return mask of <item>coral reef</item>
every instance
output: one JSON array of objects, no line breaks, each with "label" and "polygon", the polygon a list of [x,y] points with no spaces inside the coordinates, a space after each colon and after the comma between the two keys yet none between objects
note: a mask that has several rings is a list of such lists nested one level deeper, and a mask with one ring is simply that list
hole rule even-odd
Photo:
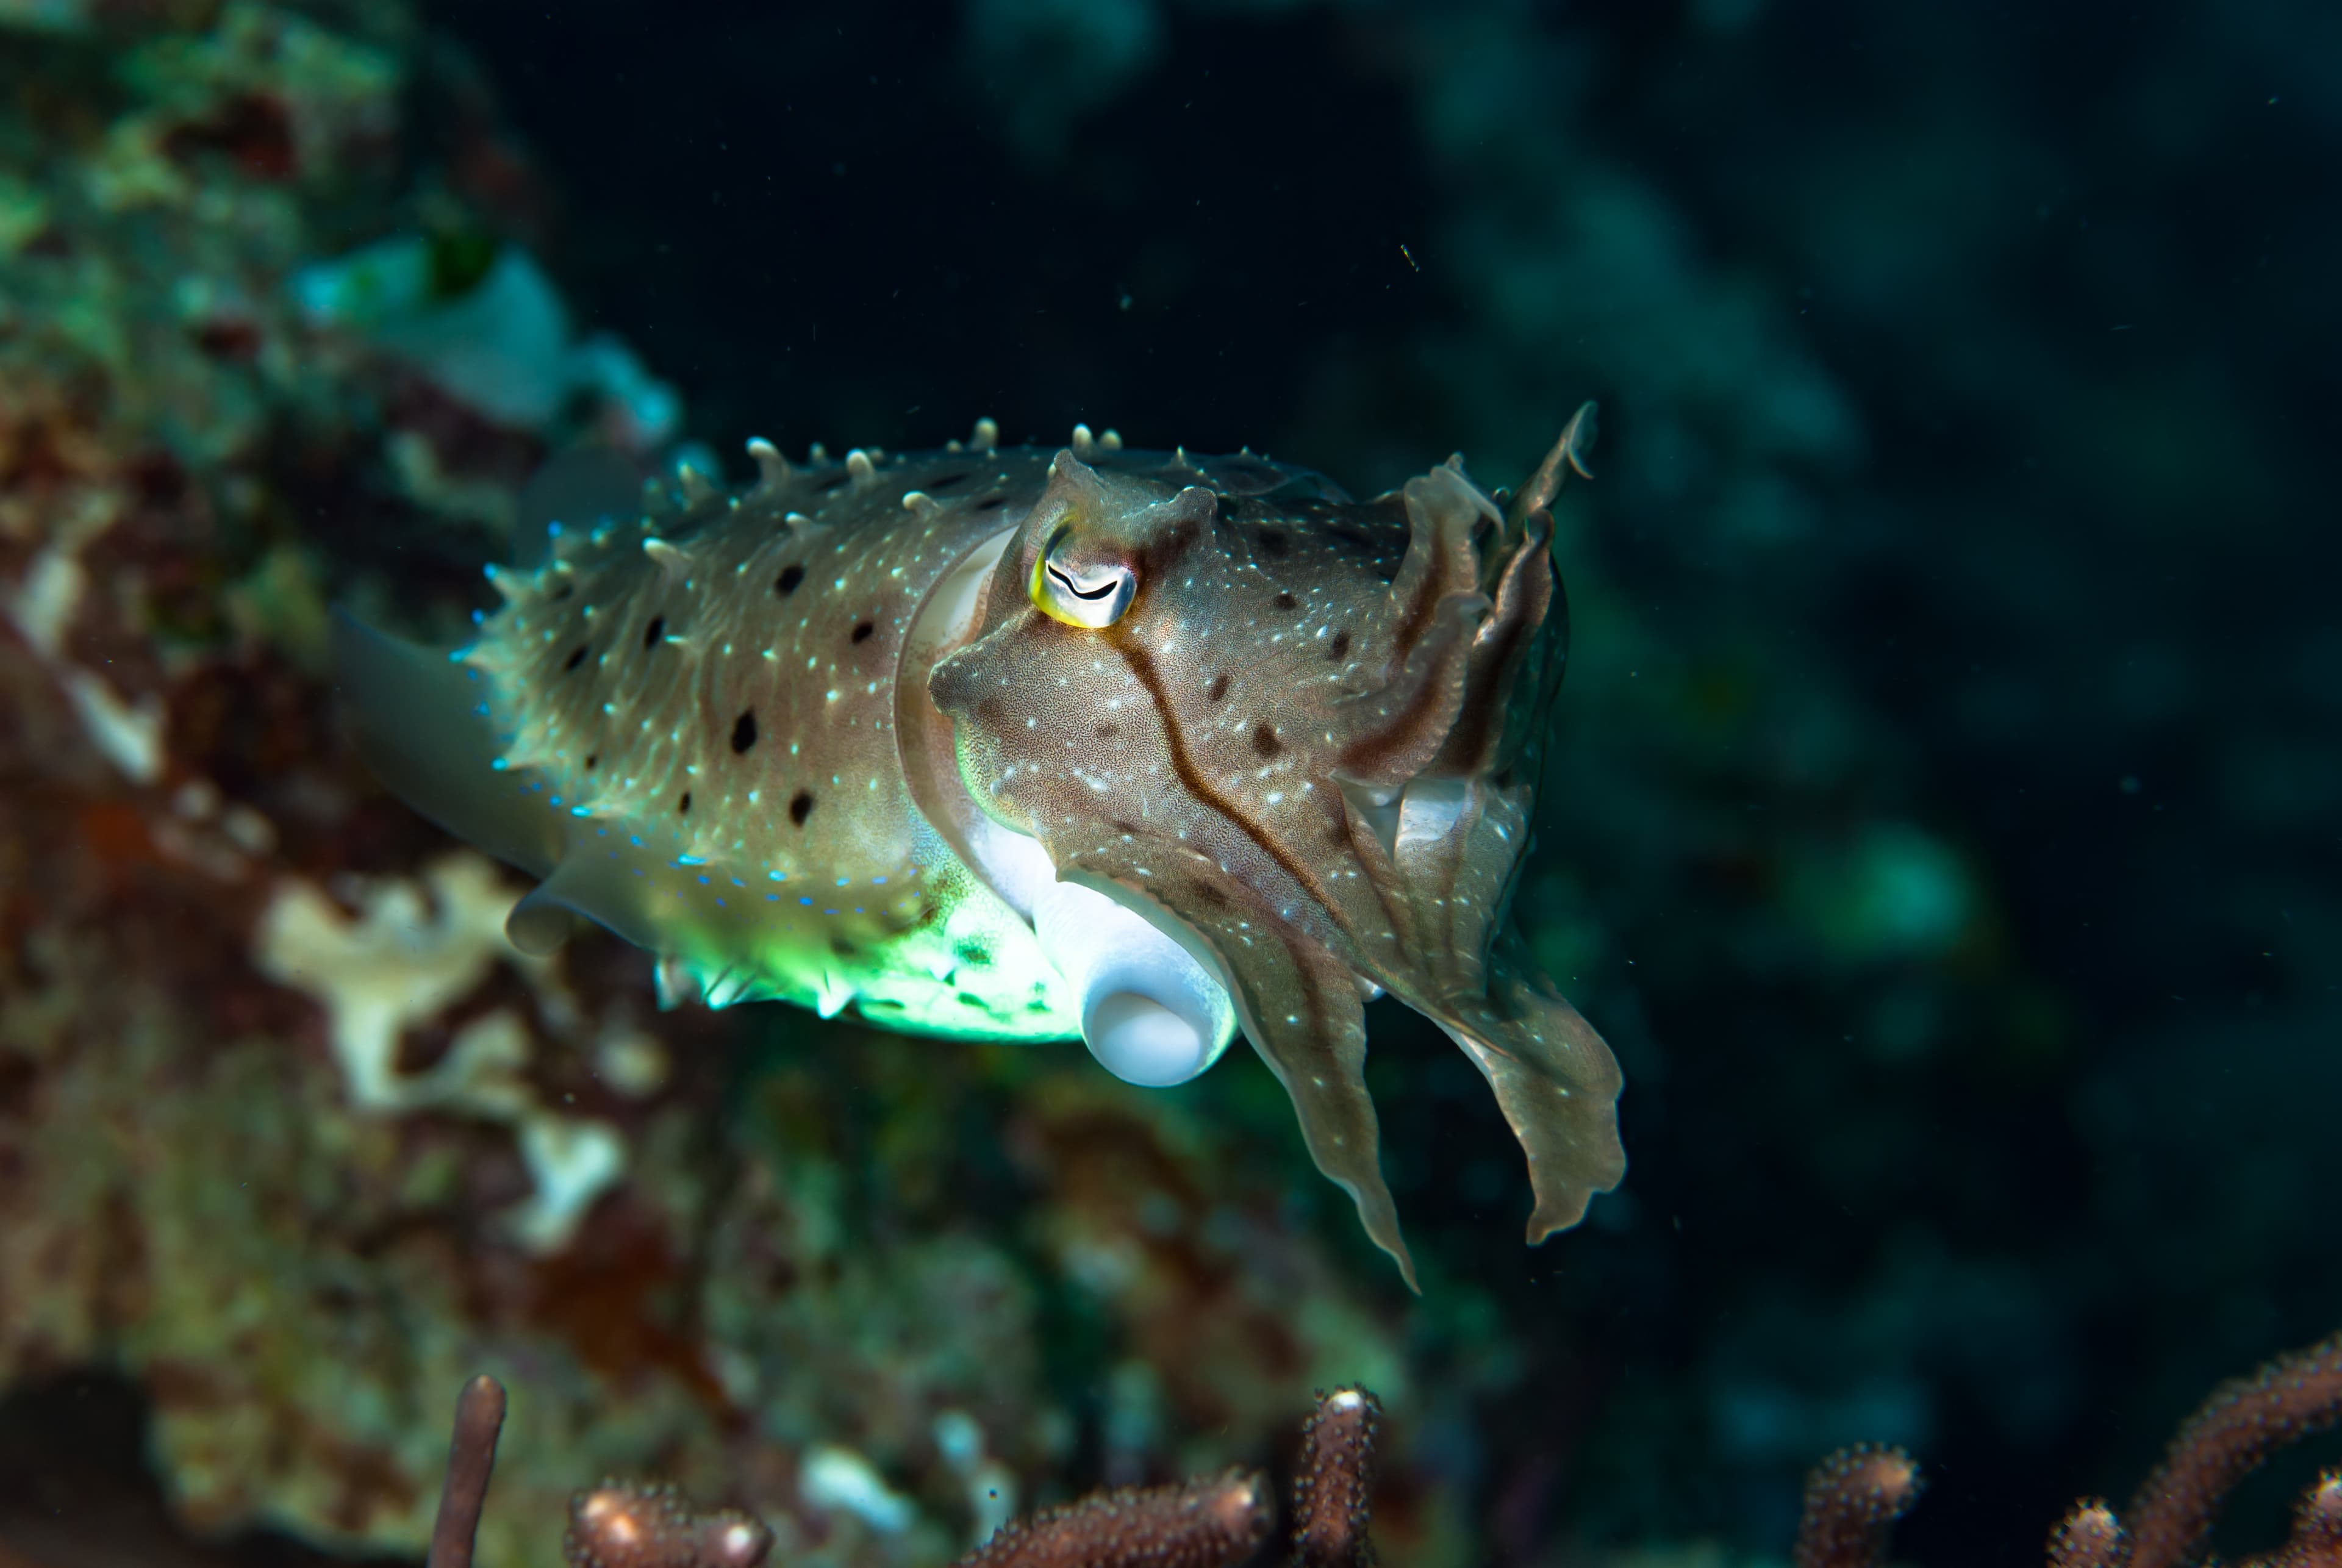
[{"label": "coral reef", "polygon": [[[2235,1486],[2280,1448],[2342,1422],[2342,1334],[2272,1361],[2253,1373],[2221,1385],[2184,1423],[2123,1516],[2102,1499],[2084,1498],[2052,1529],[2046,1551],[2050,1568],[2177,1568],[2199,1560],[2215,1522]],[[1884,1568],[1889,1528],[1917,1502],[1920,1490],[1917,1467],[1902,1449],[1864,1446],[1842,1450],[1825,1460],[1809,1475],[1794,1557],[1797,1568]],[[2327,1470],[2302,1493],[2287,1543],[2273,1551],[2241,1559],[2250,1568],[2327,1568],[2342,1560],[2342,1470]]]},{"label": "coral reef", "polygon": [[[2049,1535],[2050,1568],[2176,1568],[2195,1560],[2229,1493],[2277,1449],[2342,1421],[2342,1334],[2220,1386],[2181,1427],[2131,1506],[2131,1532],[2102,1499],[2081,1500]],[[1259,1473],[1236,1470],[1166,1487],[1112,1490],[1008,1523],[956,1568],[1225,1568],[1253,1560],[1271,1534],[1272,1506]],[[671,1491],[608,1482],[573,1496],[565,1553],[573,1568],[756,1568],[772,1543],[759,1524],[736,1512],[699,1513]],[[1287,1514],[1292,1568],[1364,1568],[1375,1560],[1368,1539],[1378,1401],[1369,1390],[1349,1387],[1320,1394],[1302,1436]],[[1862,1444],[1834,1452],[1809,1473],[1791,1556],[1795,1568],[1884,1568],[1892,1526],[1913,1508],[1923,1490],[1917,1464],[1899,1447]],[[466,1568],[493,1463],[505,1394],[492,1379],[476,1377],[461,1394],[429,1568]],[[2327,1568],[2342,1559],[2342,1470],[2328,1470],[2303,1493],[2286,1544],[2244,1560],[2252,1568]]]},{"label": "coral reef", "polygon": [[[955,1568],[1227,1568],[1254,1560],[1271,1534],[1275,1511],[1264,1475],[1234,1469],[1168,1486],[1115,1488],[1007,1522],[955,1564]],[[771,1532],[739,1510],[699,1511],[673,1488],[607,1481],[572,1496],[563,1553],[572,1568],[758,1568],[773,1544]],[[1290,1563],[1296,1568],[1366,1568],[1374,1561],[1366,1536],[1379,1401],[1364,1388],[1321,1393],[1305,1431],[1294,1486]],[[459,1397],[442,1494],[427,1568],[469,1568],[495,1463],[506,1394],[494,1379],[471,1379]]]}]

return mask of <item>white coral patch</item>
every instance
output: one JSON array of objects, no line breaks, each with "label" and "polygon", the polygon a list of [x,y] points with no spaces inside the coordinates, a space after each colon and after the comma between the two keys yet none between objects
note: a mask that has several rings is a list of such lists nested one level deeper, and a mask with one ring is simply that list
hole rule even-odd
[{"label": "white coral patch", "polygon": [[366,887],[354,918],[311,884],[294,877],[282,883],[257,925],[256,964],[267,977],[314,997],[327,1013],[330,1043],[355,1110],[391,1116],[429,1110],[474,1116],[512,1127],[533,1181],[533,1194],[505,1216],[522,1245],[542,1254],[565,1248],[591,1204],[624,1174],[626,1149],[618,1132],[606,1124],[561,1115],[541,1104],[523,1074],[532,1047],[528,1027],[511,1008],[497,1008],[465,1024],[442,1059],[426,1072],[403,1074],[396,1061],[403,1031],[431,1020],[480,985],[499,963],[525,966],[505,935],[505,920],[519,894],[483,856],[461,852],[426,865],[421,882],[386,879]]},{"label": "white coral patch", "polygon": [[799,1478],[799,1493],[809,1505],[821,1510],[851,1513],[880,1533],[898,1533],[909,1527],[916,1515],[912,1502],[890,1489],[868,1461],[852,1450],[837,1446],[821,1446],[810,1451],[805,1457]]}]

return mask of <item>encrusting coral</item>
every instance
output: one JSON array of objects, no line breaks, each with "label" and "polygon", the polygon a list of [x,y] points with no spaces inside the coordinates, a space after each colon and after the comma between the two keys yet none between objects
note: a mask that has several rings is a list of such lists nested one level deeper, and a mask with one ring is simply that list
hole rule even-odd
[{"label": "encrusting coral", "polygon": [[[2337,1334],[2218,1387],[2181,1427],[2128,1507],[2129,1527],[2103,1498],[2079,1500],[2050,1534],[2046,1553],[2049,1568],[2175,1568],[2196,1560],[2228,1493],[2276,1450],[2342,1421],[2342,1334]],[[1917,1499],[1920,1487],[1917,1463],[1902,1450],[1865,1445],[1830,1454],[1809,1476],[1794,1560],[1797,1568],[1882,1568],[1888,1532]],[[2290,1539],[2275,1551],[2244,1559],[2239,1568],[2342,1568],[2342,1469],[2327,1469],[2300,1498]]]},{"label": "encrusting coral", "polygon": [[[2194,1560],[2227,1494],[2277,1449],[2342,1421],[2342,1333],[2220,1386],[2182,1426],[2131,1505],[2131,1531],[2103,1499],[2080,1500],[2049,1536],[2048,1568],[2177,1568]],[[1230,1568],[1251,1560],[1271,1535],[1274,1510],[1265,1476],[1237,1468],[1170,1486],[1108,1490],[1008,1523],[955,1568]],[[701,1513],[673,1489],[608,1483],[574,1496],[564,1553],[572,1568],[758,1568],[772,1544],[769,1530],[736,1509]],[[1371,1392],[1353,1386],[1321,1394],[1305,1430],[1290,1500],[1290,1568],[1365,1568],[1374,1561],[1367,1536],[1379,1404]],[[1917,1463],[1899,1447],[1864,1444],[1836,1451],[1810,1472],[1792,1559],[1796,1568],[1884,1568],[1890,1531],[1922,1492]],[[500,1384],[482,1375],[464,1389],[428,1568],[471,1568],[471,1538],[485,1500],[505,1399]],[[2342,1469],[2328,1469],[2302,1496],[2289,1540],[2276,1551],[2245,1559],[2240,1568],[2342,1568]]]}]

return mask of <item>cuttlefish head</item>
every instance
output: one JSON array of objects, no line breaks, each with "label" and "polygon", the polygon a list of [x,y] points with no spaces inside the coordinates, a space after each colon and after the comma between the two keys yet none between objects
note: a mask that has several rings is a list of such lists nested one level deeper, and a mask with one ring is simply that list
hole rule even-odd
[{"label": "cuttlefish head", "polygon": [[952,723],[962,782],[993,820],[1039,841],[1061,877],[1110,896],[1197,955],[1227,986],[1244,1032],[1290,1093],[1316,1164],[1353,1195],[1369,1234],[1414,1278],[1379,1166],[1377,1122],[1364,1084],[1364,1000],[1385,990],[1439,1024],[1486,1074],[1529,1160],[1535,1200],[1530,1241],[1572,1224],[1624,1172],[1614,1113],[1620,1075],[1602,1040],[1530,965],[1506,914],[1528,836],[1546,719],[1565,658],[1566,617],[1552,558],[1550,503],[1592,436],[1589,404],[1508,505],[1476,487],[1456,459],[1365,504],[1276,490],[1247,499],[1164,472],[1106,472],[1060,452],[1046,491],[1000,558],[976,638],[935,668],[929,693]]}]

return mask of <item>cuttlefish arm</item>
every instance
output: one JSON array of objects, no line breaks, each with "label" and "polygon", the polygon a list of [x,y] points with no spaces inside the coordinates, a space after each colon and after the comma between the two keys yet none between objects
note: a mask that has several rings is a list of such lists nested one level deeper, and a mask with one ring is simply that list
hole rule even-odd
[{"label": "cuttlefish arm", "polygon": [[1625,1174],[1626,1158],[1616,1124],[1615,1105],[1624,1076],[1605,1042],[1529,959],[1519,935],[1507,930],[1498,939],[1488,958],[1486,994],[1455,998],[1432,1016],[1486,1076],[1526,1155],[1535,1200],[1526,1235],[1532,1245],[1581,1220],[1594,1193],[1615,1188]]},{"label": "cuttlefish arm", "polygon": [[[1379,1170],[1379,1122],[1363,1076],[1367,1043],[1359,977],[1315,934],[1296,928],[1247,899],[1240,884],[1193,863],[1145,884],[1096,867],[1069,866],[1067,876],[1114,896],[1204,958],[1227,989],[1244,1034],[1291,1098],[1308,1153],[1318,1171],[1349,1194],[1370,1241],[1393,1258],[1410,1290],[1418,1288],[1410,1253],[1402,1238],[1394,1201]],[[1157,895],[1172,889],[1186,915],[1174,914]]]},{"label": "cuttlefish arm", "polygon": [[1419,1290],[1410,1254],[1400,1232],[1395,1203],[1379,1169],[1379,1123],[1363,1075],[1367,1041],[1360,992],[1353,973],[1323,948],[1308,941],[1281,939],[1287,963],[1251,964],[1235,974],[1235,992],[1246,1034],[1291,1098],[1309,1154],[1319,1172],[1350,1194],[1369,1240],[1393,1258],[1410,1290]]}]

